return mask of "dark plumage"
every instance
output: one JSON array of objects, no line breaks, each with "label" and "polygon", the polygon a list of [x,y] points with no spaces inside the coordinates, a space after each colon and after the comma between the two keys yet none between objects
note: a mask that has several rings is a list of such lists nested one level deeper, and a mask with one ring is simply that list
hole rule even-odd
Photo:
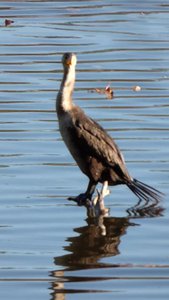
[{"label": "dark plumage", "polygon": [[67,53],[63,55],[62,61],[64,68],[64,76],[58,93],[56,105],[60,131],[64,141],[73,157],[77,163],[82,172],[88,176],[89,180],[89,184],[86,192],[74,198],[79,204],[85,203],[87,199],[91,200],[96,186],[99,182],[104,184],[107,180],[109,186],[110,185],[126,184],[135,195],[140,199],[148,200],[151,199],[158,201],[162,194],[157,190],[131,177],[128,172],[122,155],[116,144],[108,134],[97,122],[85,115],[85,113],[77,106],[75,106],[72,100],[72,96],[75,80],[75,74],[76,58],[75,54]]}]

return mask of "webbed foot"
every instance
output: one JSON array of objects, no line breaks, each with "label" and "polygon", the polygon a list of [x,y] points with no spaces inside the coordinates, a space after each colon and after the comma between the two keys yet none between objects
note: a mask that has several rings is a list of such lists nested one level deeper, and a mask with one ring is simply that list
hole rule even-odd
[{"label": "webbed foot", "polygon": [[76,202],[79,206],[83,206],[90,207],[93,205],[92,202],[92,201],[86,193],[82,193],[77,196],[73,197],[68,197],[68,201],[69,200]]}]

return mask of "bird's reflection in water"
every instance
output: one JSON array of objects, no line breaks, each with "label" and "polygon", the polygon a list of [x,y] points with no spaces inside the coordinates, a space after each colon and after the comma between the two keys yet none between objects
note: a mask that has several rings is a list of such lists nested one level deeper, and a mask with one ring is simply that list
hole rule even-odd
[{"label": "bird's reflection in water", "polygon": [[[126,233],[128,226],[134,226],[135,224],[130,222],[129,218],[121,218],[109,217],[103,218],[102,216],[98,221],[94,218],[89,218],[86,220],[87,224],[86,226],[74,229],[74,231],[78,233],[78,236],[70,237],[66,240],[70,243],[64,249],[70,253],[60,257],[55,257],[55,261],[56,265],[60,265],[64,266],[68,270],[74,270],[88,268],[92,268],[101,267],[104,265],[99,260],[104,257],[114,256],[119,254],[119,246],[121,237]],[[106,234],[102,235],[102,228],[100,228],[104,226],[104,231]]]},{"label": "bird's reflection in water", "polygon": [[[100,216],[96,218],[87,218],[86,221],[87,222],[86,226],[75,228],[74,231],[79,234],[77,236],[69,237],[67,239],[68,245],[63,248],[69,253],[59,257],[55,257],[54,260],[55,264],[63,267],[62,271],[55,271],[51,272],[51,276],[57,278],[52,284],[52,299],[59,300],[64,299],[64,295],[67,290],[65,290],[64,283],[65,281],[69,280],[65,275],[65,271],[72,271],[84,269],[99,268],[117,267],[121,265],[105,263],[100,260],[107,257],[112,257],[119,254],[119,247],[122,237],[126,234],[129,227],[137,226],[137,218],[150,216],[160,216],[162,212],[162,208],[158,207],[151,207],[134,212],[134,208],[128,211],[127,217],[106,217]],[[78,292],[78,288],[77,290],[70,292]],[[78,281],[78,277],[76,280]]]},{"label": "bird's reflection in water", "polygon": [[[130,222],[129,218],[125,218],[105,217],[101,216],[98,218],[86,218],[87,225],[82,227],[76,228],[73,230],[79,235],[67,238],[68,246],[63,247],[65,250],[69,252],[69,253],[59,257],[55,257],[54,261],[57,266],[59,265],[63,267],[63,271],[55,271],[51,272],[51,276],[57,278],[52,284],[51,288],[53,292],[51,294],[53,300],[61,300],[65,299],[65,293],[71,292],[72,293],[87,292],[86,290],[84,291],[78,289],[78,283],[76,289],[69,291],[65,286],[65,282],[71,282],[72,278],[65,274],[65,271],[71,271],[83,269],[110,267],[110,265],[99,261],[103,258],[118,255],[119,253],[119,246],[121,238],[126,232],[127,228],[130,226],[134,226],[135,224]],[[72,280],[79,282],[78,276]],[[102,235],[102,227],[104,227],[104,233],[107,234]],[[86,280],[90,280],[89,278]]]}]

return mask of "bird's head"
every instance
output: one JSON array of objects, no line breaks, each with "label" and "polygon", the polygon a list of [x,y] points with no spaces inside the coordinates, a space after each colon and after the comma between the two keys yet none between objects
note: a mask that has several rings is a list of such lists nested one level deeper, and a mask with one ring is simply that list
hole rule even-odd
[{"label": "bird's head", "polygon": [[74,66],[75,67],[77,60],[76,55],[73,53],[64,53],[62,58],[62,62],[64,67],[67,68],[71,66]]}]

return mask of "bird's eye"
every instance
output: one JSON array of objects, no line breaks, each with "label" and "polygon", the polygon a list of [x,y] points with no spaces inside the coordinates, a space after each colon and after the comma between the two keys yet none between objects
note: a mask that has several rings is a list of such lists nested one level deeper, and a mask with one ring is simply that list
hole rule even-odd
[{"label": "bird's eye", "polygon": [[65,59],[67,60],[70,56],[70,54],[69,53],[65,53]]}]

